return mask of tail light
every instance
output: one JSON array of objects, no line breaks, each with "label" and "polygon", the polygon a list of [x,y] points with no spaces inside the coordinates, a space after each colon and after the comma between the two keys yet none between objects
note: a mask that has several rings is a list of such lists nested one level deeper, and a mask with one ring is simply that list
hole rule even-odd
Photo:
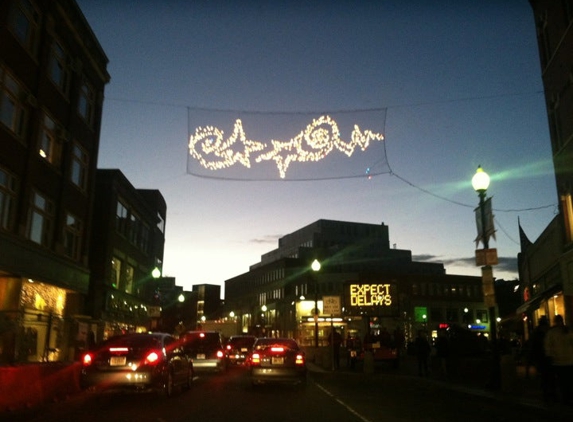
[{"label": "tail light", "polygon": [[284,347],[276,346],[272,347],[271,348],[271,352],[280,353],[280,352],[284,352]]},{"label": "tail light", "polygon": [[161,356],[162,356],[161,352],[154,350],[149,352],[146,356],[144,360],[144,364],[147,365],[154,365],[158,364],[161,360]]},{"label": "tail light", "polygon": [[259,365],[261,362],[261,358],[260,354],[255,352],[254,354],[253,352],[250,358],[250,364],[253,365]]},{"label": "tail light", "polygon": [[82,362],[83,366],[90,366],[93,362],[93,356],[91,353],[87,353],[83,355]]},{"label": "tail light", "polygon": [[217,353],[217,357],[218,359],[222,359],[224,356],[224,352],[220,350],[218,350]]},{"label": "tail light", "polygon": [[296,357],[295,364],[298,365],[304,365],[304,355],[302,354],[297,354]]}]

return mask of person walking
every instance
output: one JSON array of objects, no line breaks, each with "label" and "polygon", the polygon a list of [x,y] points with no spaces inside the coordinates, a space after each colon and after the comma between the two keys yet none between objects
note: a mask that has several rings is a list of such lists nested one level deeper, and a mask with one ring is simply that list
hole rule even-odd
[{"label": "person walking", "polygon": [[550,361],[545,351],[544,341],[547,333],[550,328],[549,321],[546,316],[541,316],[538,321],[538,324],[532,333],[529,345],[529,360],[534,366],[540,382],[540,387],[545,401],[550,401],[555,399],[556,393],[556,389],[554,375]]},{"label": "person walking", "polygon": [[418,364],[418,368],[419,376],[428,376],[429,373],[428,368],[428,362],[431,351],[431,347],[426,335],[426,334],[423,330],[419,330],[418,333],[416,340],[415,338],[414,346]]},{"label": "person walking", "polygon": [[333,365],[333,369],[337,370],[340,369],[340,348],[343,341],[340,333],[335,329],[333,329],[330,334],[328,339],[330,347],[332,348]]},{"label": "person walking", "polygon": [[573,334],[565,324],[562,316],[557,314],[554,318],[554,324],[547,332],[544,339],[544,344],[545,352],[550,361],[553,372],[554,372],[560,397],[562,403],[566,404],[573,405]]}]

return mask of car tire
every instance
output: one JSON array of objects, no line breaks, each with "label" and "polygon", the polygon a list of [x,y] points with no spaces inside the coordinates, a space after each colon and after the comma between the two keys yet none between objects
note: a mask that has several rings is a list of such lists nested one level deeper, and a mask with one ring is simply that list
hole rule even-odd
[{"label": "car tire", "polygon": [[192,368],[189,368],[186,381],[184,384],[184,388],[187,390],[190,390],[191,388],[194,376],[194,373]]},{"label": "car tire", "polygon": [[174,393],[174,381],[173,374],[171,370],[168,370],[166,377],[164,381],[162,390],[161,392],[163,396],[168,397],[172,397]]}]

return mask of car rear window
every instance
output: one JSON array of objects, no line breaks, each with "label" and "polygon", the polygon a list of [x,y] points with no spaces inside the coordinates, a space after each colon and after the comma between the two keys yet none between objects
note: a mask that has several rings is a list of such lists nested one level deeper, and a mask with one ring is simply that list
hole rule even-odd
[{"label": "car rear window", "polygon": [[185,344],[189,347],[193,347],[206,346],[206,345],[214,347],[220,347],[221,342],[220,341],[220,336],[216,333],[189,333],[185,335]]},{"label": "car rear window", "polygon": [[297,343],[293,340],[287,339],[280,339],[267,338],[263,339],[258,339],[255,345],[255,350],[263,350],[269,347],[275,346],[279,345],[287,348],[292,350],[296,350],[299,348]]},{"label": "car rear window", "polygon": [[103,343],[103,347],[114,346],[119,346],[128,347],[136,349],[147,348],[161,348],[161,342],[157,337],[153,336],[117,336],[109,339]]},{"label": "car rear window", "polygon": [[229,342],[232,346],[239,347],[251,347],[253,344],[255,340],[254,338],[240,338],[234,337],[236,338],[231,338]]}]

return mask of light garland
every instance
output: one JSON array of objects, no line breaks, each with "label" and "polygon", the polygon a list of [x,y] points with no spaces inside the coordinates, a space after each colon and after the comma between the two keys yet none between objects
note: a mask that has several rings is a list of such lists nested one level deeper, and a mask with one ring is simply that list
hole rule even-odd
[{"label": "light garland", "polygon": [[[384,141],[384,135],[367,130],[362,132],[358,125],[354,125],[351,135],[351,141],[347,142],[341,139],[337,123],[330,116],[320,116],[295,137],[287,141],[271,140],[269,144],[247,139],[240,118],[235,121],[233,132],[228,139],[224,141],[224,132],[216,127],[210,126],[197,128],[194,135],[190,135],[189,148],[190,155],[194,158],[205,168],[211,170],[218,170],[231,167],[237,163],[242,163],[246,168],[251,168],[251,158],[257,163],[273,160],[276,164],[281,178],[285,178],[287,170],[292,162],[316,162],[322,160],[335,148],[350,157],[358,146],[364,152],[369,146],[371,141]],[[238,143],[242,144],[237,151],[232,148]],[[253,153],[259,153],[255,157]]]}]

